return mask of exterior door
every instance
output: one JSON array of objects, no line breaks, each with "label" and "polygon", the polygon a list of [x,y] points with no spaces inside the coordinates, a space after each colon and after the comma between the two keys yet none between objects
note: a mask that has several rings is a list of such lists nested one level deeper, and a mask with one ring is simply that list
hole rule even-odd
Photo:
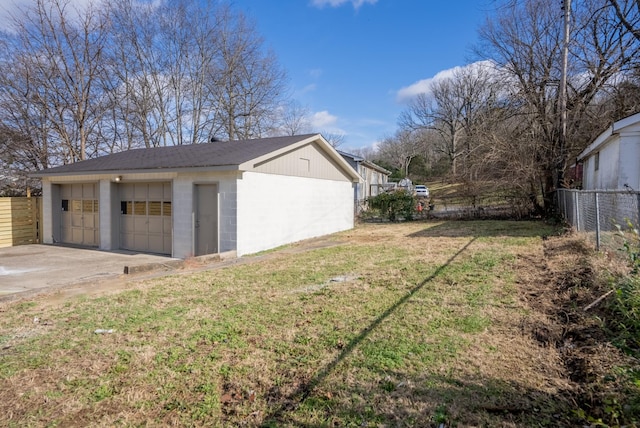
[{"label": "exterior door", "polygon": [[77,184],[66,184],[61,186],[61,207],[62,211],[61,220],[61,241],[64,243],[95,247],[99,245],[99,208],[97,186],[95,183],[79,183]]},{"label": "exterior door", "polygon": [[163,254],[171,254],[172,246],[172,214],[171,183],[129,183],[120,185],[120,248],[129,250]]},{"label": "exterior door", "polygon": [[218,189],[216,184],[201,184],[196,185],[195,230],[195,236],[196,240],[195,247],[196,255],[212,254],[218,252]]}]

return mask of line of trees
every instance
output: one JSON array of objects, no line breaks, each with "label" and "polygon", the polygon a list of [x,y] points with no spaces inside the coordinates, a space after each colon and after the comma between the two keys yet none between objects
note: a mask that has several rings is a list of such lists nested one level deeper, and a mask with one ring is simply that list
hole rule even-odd
[{"label": "line of trees", "polygon": [[454,71],[450,77],[433,81],[428,91],[413,98],[400,117],[396,134],[383,140],[374,156],[382,163],[408,174],[416,163],[424,169],[415,175],[448,174],[458,181],[474,182],[483,181],[514,190],[530,197],[537,210],[544,211],[552,205],[551,194],[556,187],[569,185],[565,173],[580,151],[613,121],[640,111],[640,78],[638,58],[640,43],[640,3],[636,0],[573,0],[569,54],[567,98],[568,123],[566,145],[561,139],[560,79],[563,36],[562,2],[555,0],[509,0],[502,3],[479,30],[480,42],[474,51],[481,61]]},{"label": "line of trees", "polygon": [[168,2],[146,2],[135,0],[113,0],[89,3],[87,7],[77,7],[69,0],[35,0],[13,16],[12,26],[0,32],[0,162],[5,176],[18,177],[28,172],[132,148],[201,143],[218,140],[255,138],[273,133],[283,120],[286,103],[287,79],[274,54],[266,49],[254,23],[229,6],[217,1],[175,0]]}]

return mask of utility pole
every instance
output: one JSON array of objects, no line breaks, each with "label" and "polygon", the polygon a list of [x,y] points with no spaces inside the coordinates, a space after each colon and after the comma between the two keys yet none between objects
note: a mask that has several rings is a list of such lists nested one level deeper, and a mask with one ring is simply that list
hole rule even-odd
[{"label": "utility pole", "polygon": [[564,16],[563,22],[564,26],[561,65],[561,74],[559,88],[560,131],[558,161],[557,167],[558,181],[556,184],[557,188],[563,187],[564,172],[567,160],[567,123],[568,119],[567,112],[567,86],[568,60],[570,37],[571,0],[562,0]]}]

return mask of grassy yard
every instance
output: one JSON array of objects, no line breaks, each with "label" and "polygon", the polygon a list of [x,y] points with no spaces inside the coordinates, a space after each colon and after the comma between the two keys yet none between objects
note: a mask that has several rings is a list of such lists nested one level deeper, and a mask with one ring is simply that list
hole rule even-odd
[{"label": "grassy yard", "polygon": [[[584,382],[572,377],[555,333],[558,324],[533,293],[553,284],[544,244],[553,239],[559,252],[565,243],[554,228],[540,222],[436,222],[360,225],[355,230],[331,236],[324,247],[306,250],[293,246],[260,256],[252,263],[206,271],[185,273],[138,283],[131,289],[97,298],[76,298],[54,305],[42,297],[0,305],[0,426],[126,426],[151,425],[315,427],[320,426],[572,426],[597,413],[596,402],[584,400]],[[627,370],[616,360],[610,370]],[[96,329],[113,330],[99,335]]]}]

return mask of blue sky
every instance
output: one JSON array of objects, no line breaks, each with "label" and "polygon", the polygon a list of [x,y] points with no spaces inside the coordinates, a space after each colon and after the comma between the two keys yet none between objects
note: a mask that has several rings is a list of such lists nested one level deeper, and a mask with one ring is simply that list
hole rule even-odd
[{"label": "blue sky", "polygon": [[[477,30],[495,6],[496,0],[225,0],[245,13],[256,23],[258,32],[264,38],[265,46],[273,50],[289,76],[291,96],[313,114],[313,131],[345,135],[342,149],[369,147],[397,130],[396,123],[407,97],[426,86],[428,79],[447,74],[452,68],[462,66],[477,60],[470,49],[477,43]],[[0,0],[0,25],[5,25],[7,12],[16,6],[29,4],[32,0]],[[68,0],[78,6],[95,0]]]},{"label": "blue sky", "polygon": [[332,132],[346,135],[341,149],[367,147],[395,132],[398,116],[404,106],[402,99],[439,73],[477,60],[471,50],[477,39],[477,31],[492,8],[489,0],[234,0],[232,4],[254,20],[267,46],[273,50],[288,73],[293,97],[315,115],[314,131]]}]

